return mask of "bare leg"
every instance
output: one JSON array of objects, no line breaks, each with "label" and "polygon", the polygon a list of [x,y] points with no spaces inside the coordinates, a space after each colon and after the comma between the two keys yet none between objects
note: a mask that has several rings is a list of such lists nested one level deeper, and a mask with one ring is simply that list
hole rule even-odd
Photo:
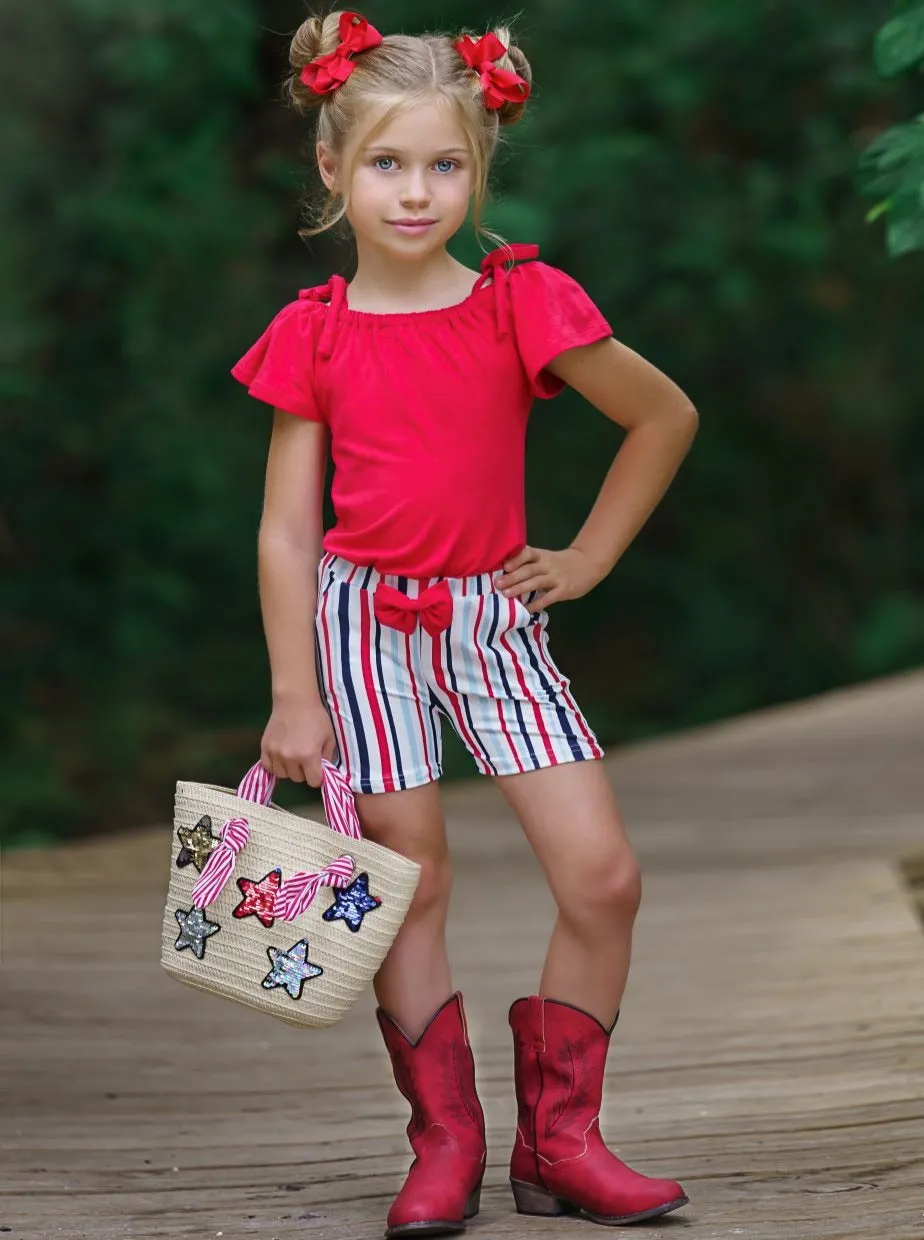
[{"label": "bare leg", "polygon": [[641,883],[638,866],[625,832],[615,795],[605,768],[599,760],[583,760],[496,779],[517,816],[547,878],[559,909],[540,983],[540,994],[582,1008],[608,1029],[617,1015],[628,974],[633,926],[641,898]]},{"label": "bare leg", "polygon": [[416,788],[396,792],[356,795],[357,809],[365,836],[401,854],[422,866],[419,885],[407,917],[374,979],[374,989],[380,1005],[412,1041],[417,1039],[434,1013],[453,993],[445,940],[445,926],[451,887],[451,870],[438,783],[434,782]]}]

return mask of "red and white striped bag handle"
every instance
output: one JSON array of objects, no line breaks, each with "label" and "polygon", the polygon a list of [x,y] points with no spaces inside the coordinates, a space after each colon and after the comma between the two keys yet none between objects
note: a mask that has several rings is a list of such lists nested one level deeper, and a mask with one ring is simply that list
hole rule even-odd
[{"label": "red and white striped bag handle", "polygon": [[[192,901],[197,908],[204,909],[218,898],[232,874],[237,857],[249,841],[249,826],[247,818],[239,817],[226,821],[219,834],[219,842],[210,855],[192,890]],[[287,921],[299,916],[311,903],[321,886],[343,887],[351,881],[355,868],[353,857],[342,855],[318,873],[298,872],[282,884],[276,896],[276,915]],[[363,838],[353,793],[346,778],[339,769],[326,759],[322,759],[322,797],[329,826],[334,832],[358,840]],[[269,804],[278,780],[258,762],[248,770],[237,789],[237,797],[264,805]]]}]

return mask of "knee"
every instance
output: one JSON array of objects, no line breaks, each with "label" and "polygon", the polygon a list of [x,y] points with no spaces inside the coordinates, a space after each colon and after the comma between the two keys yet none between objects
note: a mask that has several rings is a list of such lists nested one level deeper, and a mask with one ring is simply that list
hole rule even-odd
[{"label": "knee", "polygon": [[449,903],[452,881],[451,865],[448,856],[436,857],[412,857],[420,867],[420,874],[418,883],[408,916],[414,918],[445,914]]},{"label": "knee", "polygon": [[600,926],[633,923],[641,904],[642,886],[640,869],[634,857],[630,855],[597,862],[571,884],[565,904],[561,909],[562,914],[578,926],[588,926],[599,930]]}]

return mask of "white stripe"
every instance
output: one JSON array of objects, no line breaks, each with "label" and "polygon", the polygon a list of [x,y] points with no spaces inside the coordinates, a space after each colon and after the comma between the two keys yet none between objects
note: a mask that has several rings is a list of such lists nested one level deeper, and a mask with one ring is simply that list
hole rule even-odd
[{"label": "white stripe", "polygon": [[[337,686],[331,663],[336,661],[336,637],[330,603],[331,595],[337,588],[335,583],[321,602],[317,623],[317,637],[319,656],[322,666],[324,692],[329,704],[329,711],[339,750],[341,765],[345,772],[349,770],[352,778],[356,770],[353,752],[348,747],[341,716],[345,713],[343,697]],[[324,632],[325,624],[328,631],[328,637],[330,644],[330,660],[327,651],[328,643],[325,639]]]},{"label": "white stripe", "polygon": [[[415,668],[406,666],[407,656],[406,635],[396,630],[383,625],[383,634],[388,634],[388,651],[395,666],[405,671],[397,703],[393,703],[396,727],[401,738],[401,748],[405,774],[416,774],[421,768],[425,768],[431,780],[437,778],[437,764],[432,755],[428,724],[429,714],[429,703],[425,684]],[[415,701],[415,690],[419,696],[423,723],[422,731]],[[416,634],[411,634],[411,660],[415,659]]]},{"label": "white stripe", "polygon": [[[355,576],[350,597],[350,606],[357,608],[357,622],[361,609],[365,611],[369,627],[370,645],[368,653],[372,695],[378,709],[387,757],[380,752],[378,735],[374,725],[373,703],[369,700],[369,725],[366,736],[369,753],[370,775],[374,785],[384,779],[385,768],[389,763],[395,789],[400,791],[400,782],[397,776],[398,759],[383,693],[388,695],[390,706],[394,699],[397,687],[393,670],[383,648],[381,652],[382,673],[380,681],[375,636],[377,625],[373,604],[373,592],[376,578],[374,573],[369,576],[369,588],[363,586],[368,572],[364,567]],[[354,684],[360,697],[366,702],[361,660],[361,640],[359,623],[353,624],[351,614],[351,629],[356,631],[354,674]]]},{"label": "white stripe", "polygon": [[[362,729],[369,757],[368,777],[376,788],[382,765],[377,755],[377,740],[373,718],[363,683],[361,653],[362,643],[359,608],[361,604],[356,592],[356,581],[359,574],[355,574],[352,583],[339,578],[334,590],[345,592],[348,621],[348,633],[346,654],[357,706],[356,711],[343,686],[342,674],[338,671],[338,681],[341,687],[342,700],[352,751],[355,777],[358,783],[362,768],[359,746],[356,739],[356,732]],[[343,654],[339,625],[337,631],[338,658],[337,664],[340,668]],[[351,719],[354,726],[348,726]]]},{"label": "white stripe", "polygon": [[[382,669],[385,698],[380,691],[378,697],[388,740],[388,751],[392,758],[392,769],[396,787],[401,788],[398,772],[399,758],[401,768],[405,776],[416,773],[423,763],[420,744],[413,730],[409,730],[404,715],[407,709],[407,695],[411,692],[403,645],[405,635],[385,625],[380,625],[382,640]],[[368,599],[373,625],[377,623],[374,615],[372,590],[374,586],[370,579]],[[386,708],[385,696],[391,713],[397,738],[397,753]],[[393,638],[400,638],[399,644],[394,642]]]},{"label": "white stripe", "polygon": [[[456,604],[453,625],[446,635],[458,692],[453,692],[453,682],[449,675],[448,661],[441,646],[439,651],[442,670],[447,687],[447,693],[452,696],[456,704],[455,708],[445,703],[448,716],[455,731],[472,756],[479,770],[485,774],[493,773],[484,751],[492,757],[490,744],[483,743],[481,735],[484,725],[479,706],[480,694],[472,693],[473,684],[484,685],[479,657],[474,645],[474,631],[478,603],[463,601]],[[456,708],[460,712],[465,730],[464,734],[456,716]],[[467,742],[465,732],[473,739]],[[461,616],[466,618],[465,624],[460,622]],[[474,753],[469,747],[474,744]]]}]

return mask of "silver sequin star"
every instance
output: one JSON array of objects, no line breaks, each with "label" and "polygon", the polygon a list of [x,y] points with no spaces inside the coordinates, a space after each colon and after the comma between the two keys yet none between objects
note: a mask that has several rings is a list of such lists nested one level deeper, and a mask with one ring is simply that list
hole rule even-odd
[{"label": "silver sequin star", "polygon": [[198,959],[203,959],[205,947],[205,940],[220,930],[220,924],[207,921],[202,909],[194,907],[189,910],[176,909],[175,918],[182,929],[175,943],[175,948],[179,951],[185,948],[191,948]]},{"label": "silver sequin star", "polygon": [[269,989],[284,987],[291,997],[296,1000],[300,998],[305,981],[323,974],[323,969],[307,960],[309,944],[307,939],[302,939],[286,951],[271,947],[266,950],[273,966],[272,970],[262,981],[263,988]]}]

